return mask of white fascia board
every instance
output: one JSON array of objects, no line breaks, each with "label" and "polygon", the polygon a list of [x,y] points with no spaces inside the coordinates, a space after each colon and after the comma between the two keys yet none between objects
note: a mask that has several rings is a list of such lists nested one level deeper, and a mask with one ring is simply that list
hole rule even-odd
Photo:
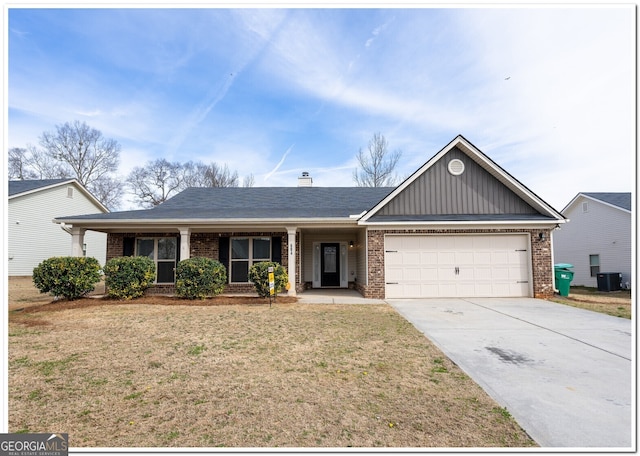
[{"label": "white fascia board", "polygon": [[145,230],[172,230],[181,227],[188,227],[196,229],[211,228],[218,230],[222,228],[226,229],[251,228],[259,227],[263,229],[281,229],[286,226],[295,226],[299,228],[310,227],[357,227],[357,220],[346,218],[321,218],[295,219],[285,218],[283,219],[155,219],[151,220],[131,219],[106,220],[96,219],[92,220],[84,219],[67,219],[63,220],[53,219],[54,223],[60,224],[64,223],[68,226],[74,226],[92,230],[108,231],[113,230],[121,231],[126,230],[134,231]]},{"label": "white fascia board", "polygon": [[400,229],[404,230],[411,229],[448,228],[454,229],[479,227],[486,228],[490,227],[501,228],[523,228],[527,227],[534,228],[538,228],[545,227],[554,228],[561,224],[566,223],[567,219],[562,220],[544,221],[519,221],[515,220],[511,221],[461,221],[457,222],[453,221],[403,222],[362,222],[358,224],[364,226],[368,229]]}]

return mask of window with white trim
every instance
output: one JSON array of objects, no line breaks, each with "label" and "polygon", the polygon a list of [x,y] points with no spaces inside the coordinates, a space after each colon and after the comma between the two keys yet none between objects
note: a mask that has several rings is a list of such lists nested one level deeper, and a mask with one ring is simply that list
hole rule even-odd
[{"label": "window with white trim", "polygon": [[175,283],[175,272],[177,253],[177,237],[163,237],[161,238],[136,238],[136,256],[146,256],[154,261],[156,268],[156,284]]},{"label": "window with white trim", "polygon": [[230,283],[245,283],[249,282],[248,273],[251,266],[256,263],[267,261],[271,261],[271,237],[241,237],[233,238],[230,239]]},{"label": "window with white trim", "polygon": [[600,261],[599,254],[590,254],[589,257],[590,271],[590,275],[595,278],[600,271]]}]

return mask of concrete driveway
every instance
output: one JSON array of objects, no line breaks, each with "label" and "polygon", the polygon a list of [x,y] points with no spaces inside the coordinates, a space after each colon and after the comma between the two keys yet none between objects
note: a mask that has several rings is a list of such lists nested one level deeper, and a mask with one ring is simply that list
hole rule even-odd
[{"label": "concrete driveway", "polygon": [[502,406],[506,409],[541,447],[635,450],[635,424],[633,420],[632,372],[636,372],[632,357],[632,321],[536,299],[522,298],[467,298],[461,299],[387,300],[395,309],[422,332]]}]

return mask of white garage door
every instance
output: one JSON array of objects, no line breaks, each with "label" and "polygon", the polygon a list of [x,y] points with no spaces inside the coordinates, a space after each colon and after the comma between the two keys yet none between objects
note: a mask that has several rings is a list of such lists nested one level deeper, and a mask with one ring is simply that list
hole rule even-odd
[{"label": "white garage door", "polygon": [[509,235],[389,235],[385,236],[385,266],[386,298],[463,297],[523,297],[530,296],[530,260],[528,236],[519,234]]}]

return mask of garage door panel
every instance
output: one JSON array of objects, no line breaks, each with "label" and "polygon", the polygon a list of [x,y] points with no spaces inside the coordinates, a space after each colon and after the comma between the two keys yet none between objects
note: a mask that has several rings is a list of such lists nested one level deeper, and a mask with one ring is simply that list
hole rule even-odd
[{"label": "garage door panel", "polygon": [[423,267],[421,270],[420,280],[423,281],[433,281],[438,280],[439,276],[438,274],[439,274],[438,268],[434,267]]},{"label": "garage door panel", "polygon": [[408,265],[417,265],[421,264],[421,257],[420,252],[416,251],[414,252],[403,252],[402,255],[403,264]]},{"label": "garage door panel", "polygon": [[438,264],[438,256],[437,252],[429,252],[421,251],[420,254],[421,258],[420,259],[421,264]]},{"label": "garage door panel", "polygon": [[474,271],[475,273],[475,278],[478,280],[487,281],[491,281],[494,277],[493,271],[491,267],[476,267]]},{"label": "garage door panel", "polygon": [[385,275],[387,283],[386,292],[388,298],[418,297],[530,296],[530,255],[528,251],[529,236],[521,234],[509,235],[390,235],[385,238]]},{"label": "garage door panel", "polygon": [[480,264],[487,264],[487,265],[492,263],[492,257],[491,252],[481,251],[475,251],[473,257],[473,263],[477,265]]},{"label": "garage door panel", "polygon": [[405,273],[403,275],[402,280],[409,281],[409,282],[414,281],[418,282],[418,284],[421,280],[421,272],[422,268],[418,267],[413,267],[405,269]]},{"label": "garage door panel", "polygon": [[437,252],[438,264],[443,265],[454,265],[456,261],[455,260],[455,252],[451,251],[439,251],[441,252]]},{"label": "garage door panel", "polygon": [[474,252],[472,251],[462,251],[458,252],[455,252],[454,258],[455,258],[454,264],[455,263],[459,267],[465,265],[469,265],[474,264]]}]

